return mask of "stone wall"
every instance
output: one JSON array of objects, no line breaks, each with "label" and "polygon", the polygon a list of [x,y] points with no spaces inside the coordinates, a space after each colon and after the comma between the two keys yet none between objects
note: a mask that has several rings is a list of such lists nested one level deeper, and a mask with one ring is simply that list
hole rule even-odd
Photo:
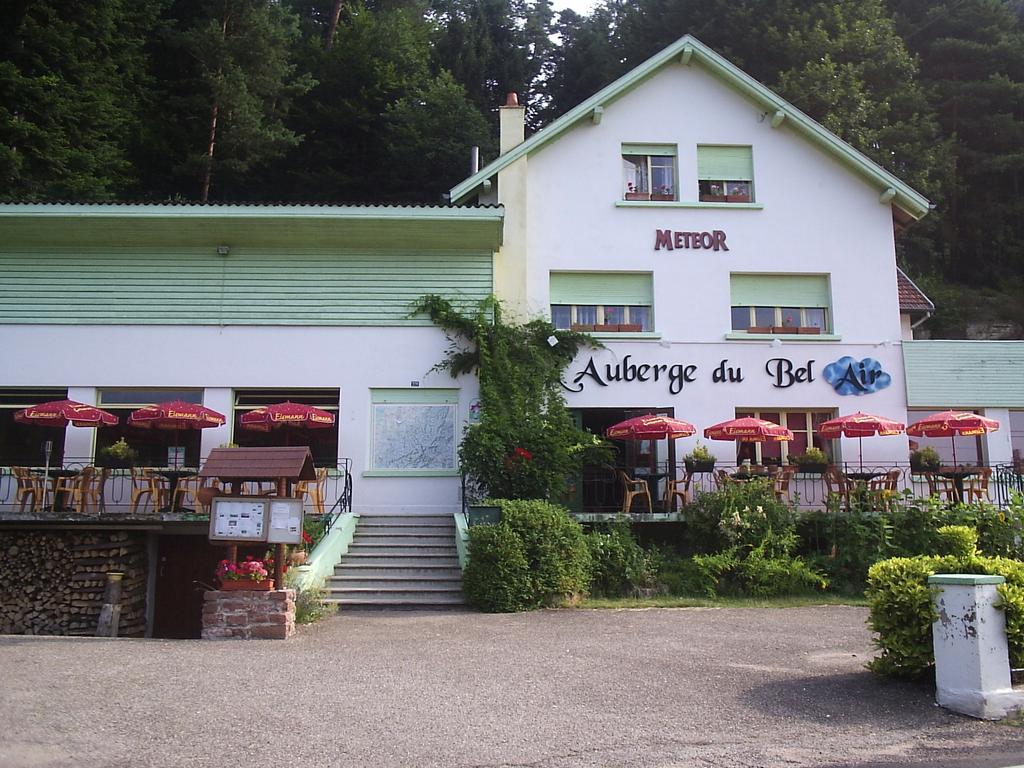
[{"label": "stone wall", "polygon": [[205,593],[202,639],[287,639],[295,633],[295,590],[288,589],[268,591],[213,591]]},{"label": "stone wall", "polygon": [[107,572],[124,572],[118,636],[143,636],[145,632],[147,557],[145,534],[126,531],[58,531],[17,530],[0,532],[0,634],[94,635],[103,601]]}]

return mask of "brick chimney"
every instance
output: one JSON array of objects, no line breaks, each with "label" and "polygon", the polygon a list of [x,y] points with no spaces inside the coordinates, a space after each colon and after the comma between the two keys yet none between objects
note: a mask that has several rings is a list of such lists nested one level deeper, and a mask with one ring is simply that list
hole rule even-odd
[{"label": "brick chimney", "polygon": [[506,98],[506,103],[499,109],[500,121],[500,153],[504,154],[524,141],[525,135],[525,108],[518,103],[518,98],[516,92],[509,92]]}]

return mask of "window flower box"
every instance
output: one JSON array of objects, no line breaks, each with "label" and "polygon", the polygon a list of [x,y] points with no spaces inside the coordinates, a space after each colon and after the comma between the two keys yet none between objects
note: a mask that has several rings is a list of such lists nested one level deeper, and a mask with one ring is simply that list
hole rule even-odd
[{"label": "window flower box", "polygon": [[730,194],[724,199],[730,203],[747,203],[751,202],[750,194]]},{"label": "window flower box", "polygon": [[571,330],[579,332],[592,332],[596,329],[594,324],[571,324]]},{"label": "window flower box", "polygon": [[778,334],[798,334],[798,326],[772,326],[771,332]]},{"label": "window flower box", "polygon": [[616,329],[620,332],[631,332],[633,333],[642,332],[642,324],[635,324],[632,323],[628,324],[619,324]]},{"label": "window flower box", "polygon": [[771,326],[751,326],[747,328],[747,332],[753,334],[770,334],[773,330]]},{"label": "window flower box", "polygon": [[802,326],[797,328],[797,332],[801,335],[820,335],[822,331],[820,327],[808,327]]},{"label": "window flower box", "polygon": [[620,330],[620,326],[617,324],[595,324],[592,331],[601,333],[612,332],[617,332]]},{"label": "window flower box", "polygon": [[630,201],[647,201],[651,199],[651,194],[644,192],[625,192],[625,200]]},{"label": "window flower box", "polygon": [[662,194],[652,193],[649,198],[653,201],[674,201],[676,197],[672,194]]},{"label": "window flower box", "polygon": [[727,196],[723,195],[707,194],[700,194],[700,202],[713,202],[722,203],[727,202]]}]

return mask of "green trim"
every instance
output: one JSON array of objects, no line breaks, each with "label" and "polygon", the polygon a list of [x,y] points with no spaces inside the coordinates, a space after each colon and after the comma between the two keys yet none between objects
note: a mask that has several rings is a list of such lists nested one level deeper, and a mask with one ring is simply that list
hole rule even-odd
[{"label": "green trim", "polygon": [[1004,576],[996,575],[956,574],[936,574],[929,576],[928,581],[929,585],[951,585],[955,586],[960,585],[967,586],[990,585],[996,585],[1003,584],[1005,580]]},{"label": "green trim", "polygon": [[375,405],[388,404],[452,405],[459,402],[459,390],[451,388],[370,388],[371,394],[371,403]]},{"label": "green trim", "polygon": [[757,306],[830,308],[831,304],[830,298],[829,279],[827,275],[773,274],[759,274],[731,273],[730,278],[730,290],[731,306]]},{"label": "green trim", "polygon": [[460,474],[457,469],[432,470],[422,469],[410,469],[408,470],[365,470],[361,473],[363,477],[456,477]]},{"label": "green trim", "polygon": [[464,571],[468,560],[468,542],[469,538],[468,529],[468,521],[466,516],[462,511],[453,513],[456,529],[456,543],[460,569]]},{"label": "green trim", "polygon": [[750,181],[754,180],[753,169],[752,146],[697,145],[698,180],[727,181]]},{"label": "green trim", "polygon": [[743,332],[731,332],[724,335],[724,339],[731,341],[756,341],[761,342],[776,339],[788,342],[801,342],[805,343],[822,342],[835,342],[842,341],[842,336],[835,334],[810,334],[806,335],[798,334],[755,334]]},{"label": "green trim", "polygon": [[653,306],[653,275],[649,272],[550,272],[550,304],[555,305],[571,304],[580,305],[632,305]]},{"label": "green trim", "polygon": [[630,201],[620,200],[615,202],[616,207],[630,208],[634,207],[643,208],[684,208],[688,209],[711,208],[722,210],[735,209],[762,210],[765,206],[761,203],[735,203],[668,201]]},{"label": "green trim", "polygon": [[676,157],[678,154],[677,144],[643,144],[623,143],[621,153],[624,156],[629,155],[652,156],[667,156]]},{"label": "green trim", "polygon": [[664,67],[675,65],[689,48],[693,51],[690,63],[699,63],[713,75],[778,118],[779,111],[788,119],[780,126],[784,130],[789,127],[868,181],[878,186],[879,193],[890,187],[897,191],[893,203],[915,219],[921,219],[929,211],[929,200],[833,134],[795,107],[739,69],[692,36],[686,35],[598,92],[570,111],[451,189],[450,196],[453,203],[459,203],[469,198],[483,182],[519,159],[547,145],[583,120],[589,120],[593,109],[598,106],[607,107]]},{"label": "green trim", "polygon": [[305,564],[296,568],[298,574],[295,578],[295,586],[300,589],[320,585],[334,573],[334,569],[343,555],[347,553],[354,537],[358,516],[352,513],[344,513],[334,522],[329,533],[320,540],[310,554]]}]

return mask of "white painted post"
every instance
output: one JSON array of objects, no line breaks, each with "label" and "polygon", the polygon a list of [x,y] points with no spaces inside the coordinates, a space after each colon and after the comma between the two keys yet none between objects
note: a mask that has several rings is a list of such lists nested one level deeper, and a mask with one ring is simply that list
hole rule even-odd
[{"label": "white painted post", "polygon": [[932,624],[936,667],[937,703],[946,708],[981,719],[1001,719],[1024,707],[1024,692],[1014,692],[1011,683],[1004,613],[995,606],[999,598],[995,588],[1005,580],[1000,576],[957,574],[942,574],[929,577],[929,586],[939,588],[934,598],[938,620]]}]

